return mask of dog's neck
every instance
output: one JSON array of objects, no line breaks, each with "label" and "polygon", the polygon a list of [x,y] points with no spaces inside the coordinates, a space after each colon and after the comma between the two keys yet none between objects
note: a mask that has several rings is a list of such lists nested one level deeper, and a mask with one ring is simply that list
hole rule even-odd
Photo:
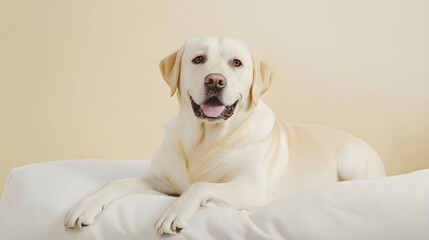
[{"label": "dog's neck", "polygon": [[[183,150],[186,156],[189,157],[197,152],[201,152],[200,155],[205,154],[218,145],[224,143],[233,135],[238,136],[244,140],[249,136],[253,138],[263,138],[264,133],[265,131],[267,135],[271,130],[275,120],[274,114],[270,108],[261,101],[260,102],[257,107],[254,106],[246,111],[241,111],[227,120],[223,120],[220,122],[210,122],[202,120],[194,116],[191,108],[184,108],[179,111],[179,115],[177,119],[179,125],[177,129],[182,129],[182,132],[177,134],[179,134],[177,139],[183,147]],[[271,119],[271,121],[265,121],[264,126],[261,126],[258,119],[263,116],[266,119]],[[256,132],[261,133],[261,136],[254,136],[252,132],[254,128],[263,129]],[[237,139],[233,141],[243,141],[238,139]],[[241,132],[238,134],[234,133]]]}]

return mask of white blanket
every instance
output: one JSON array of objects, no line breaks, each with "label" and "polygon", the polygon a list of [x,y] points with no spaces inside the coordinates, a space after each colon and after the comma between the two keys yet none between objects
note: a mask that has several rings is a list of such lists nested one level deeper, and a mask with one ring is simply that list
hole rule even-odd
[{"label": "white blanket", "polygon": [[254,213],[218,207],[201,208],[191,219],[188,226],[179,234],[169,237],[158,237],[152,225],[175,198],[154,193],[141,194],[123,198],[112,203],[96,219],[94,224],[84,230],[68,230],[63,225],[63,218],[70,207],[74,204],[114,179],[142,176],[149,165],[149,161],[126,160],[73,160],[44,163],[15,168],[11,172],[0,203],[0,240],[60,240],[67,239],[82,240],[99,239],[103,240],[124,239],[242,239],[330,239],[362,239],[387,240],[400,239],[429,239],[429,169],[375,181],[354,181],[325,185],[309,189],[291,196],[285,197],[260,208]]}]

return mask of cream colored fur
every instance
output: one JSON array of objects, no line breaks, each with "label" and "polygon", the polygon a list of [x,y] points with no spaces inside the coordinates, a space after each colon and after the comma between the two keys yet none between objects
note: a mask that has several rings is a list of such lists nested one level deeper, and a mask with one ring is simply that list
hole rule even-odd
[{"label": "cream colored fur", "polygon": [[[294,124],[279,120],[268,106],[258,98],[271,86],[272,74],[267,66],[252,49],[239,41],[227,38],[206,37],[190,39],[177,51],[163,60],[160,65],[162,75],[171,88],[171,95],[177,94],[180,105],[179,114],[165,126],[166,135],[162,144],[152,161],[150,169],[144,178],[116,180],[91,196],[77,204],[70,210],[65,219],[65,225],[70,228],[78,228],[91,224],[96,216],[107,204],[115,199],[128,195],[142,192],[146,189],[153,189],[167,194],[180,196],[176,200],[155,223],[156,231],[160,234],[174,234],[186,227],[188,221],[199,207],[210,203],[240,209],[252,209],[282,196],[316,185],[344,180],[379,178],[385,177],[384,167],[377,154],[367,143],[347,133],[331,128],[305,124]],[[226,120],[220,119],[209,120],[198,118],[193,113],[190,97],[198,104],[204,103],[204,78],[210,73],[221,73],[228,81],[223,93],[224,105],[231,105],[238,100],[233,116]],[[202,54],[208,57],[207,63],[195,65],[191,62],[194,57]],[[231,61],[236,58],[244,64],[240,67],[231,67]]]}]

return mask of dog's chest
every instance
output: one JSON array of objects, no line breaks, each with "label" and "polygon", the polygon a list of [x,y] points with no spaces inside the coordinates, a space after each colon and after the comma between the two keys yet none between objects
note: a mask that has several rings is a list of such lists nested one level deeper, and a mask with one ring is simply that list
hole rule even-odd
[{"label": "dog's chest", "polygon": [[184,146],[183,162],[184,161],[186,165],[187,173],[191,182],[225,182],[228,174],[229,165],[228,160],[229,155],[228,152],[217,149],[220,147],[216,144],[209,142],[201,142],[203,143],[188,146]]}]

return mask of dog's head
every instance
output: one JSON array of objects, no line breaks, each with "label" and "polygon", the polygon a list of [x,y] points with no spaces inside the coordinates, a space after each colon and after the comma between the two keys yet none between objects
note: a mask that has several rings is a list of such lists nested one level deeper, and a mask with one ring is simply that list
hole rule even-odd
[{"label": "dog's head", "polygon": [[161,71],[164,78],[171,88],[171,95],[173,96],[177,90],[181,106],[192,110],[196,117],[202,120],[212,122],[224,121],[241,111],[245,111],[257,105],[259,97],[268,90],[271,84],[272,76],[271,72],[263,61],[260,60],[259,56],[244,44],[237,40],[226,38],[207,37],[203,38],[194,38],[190,39],[178,50],[161,61],[160,66]]}]

